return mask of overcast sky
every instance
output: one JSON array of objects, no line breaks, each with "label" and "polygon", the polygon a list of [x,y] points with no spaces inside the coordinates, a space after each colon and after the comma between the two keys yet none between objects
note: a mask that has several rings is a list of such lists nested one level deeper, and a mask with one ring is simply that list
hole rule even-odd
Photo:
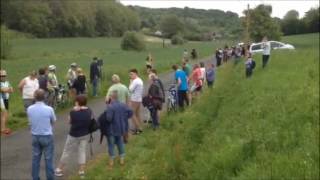
[{"label": "overcast sky", "polygon": [[304,16],[304,13],[312,7],[319,7],[319,0],[290,1],[262,0],[253,0],[249,1],[241,0],[227,0],[223,1],[213,0],[120,0],[121,3],[125,5],[136,5],[145,7],[156,8],[161,8],[176,7],[183,8],[186,6],[191,8],[202,9],[219,9],[225,11],[231,11],[236,13],[243,17],[242,11],[247,8],[247,4],[249,4],[251,9],[261,3],[266,4],[272,5],[273,10],[271,16],[276,17],[283,18],[287,11],[294,9],[299,12],[300,18]]}]

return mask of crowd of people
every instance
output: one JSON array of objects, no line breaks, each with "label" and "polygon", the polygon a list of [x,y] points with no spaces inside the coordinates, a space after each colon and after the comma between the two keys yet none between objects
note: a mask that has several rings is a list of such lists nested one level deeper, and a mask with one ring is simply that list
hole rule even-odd
[{"label": "crowd of people", "polygon": [[[94,124],[98,124],[103,138],[106,137],[109,157],[109,169],[114,166],[116,156],[115,149],[116,145],[120,159],[120,165],[124,165],[125,149],[124,144],[128,142],[129,134],[136,135],[143,134],[141,114],[141,107],[144,106],[149,110],[153,129],[156,130],[160,127],[160,112],[165,101],[165,90],[162,82],[153,66],[153,59],[150,53],[146,60],[146,66],[148,75],[149,85],[146,91],[143,80],[139,76],[138,69],[129,69],[130,84],[127,86],[121,83],[120,75],[114,74],[111,76],[112,84],[107,91],[105,99],[106,109],[96,117],[93,112],[87,105],[87,88],[86,77],[80,67],[76,63],[72,63],[67,73],[67,82],[69,89],[69,97],[74,99],[74,106],[69,114],[69,118],[70,128],[60,160],[55,170],[53,166],[54,146],[53,133],[52,128],[56,120],[55,112],[50,103],[50,98],[54,95],[59,84],[56,74],[56,66],[54,65],[39,69],[39,76],[36,71],[32,71],[30,75],[21,80],[18,86],[21,92],[25,110],[29,121],[32,138],[32,179],[39,179],[40,161],[43,153],[45,157],[46,173],[47,179],[54,179],[54,176],[63,176],[64,167],[68,163],[68,159],[73,152],[76,145],[78,149],[79,175],[83,177],[85,173],[86,153],[86,148],[90,134],[92,133],[91,129]],[[255,64],[251,54],[241,47],[235,47],[229,48],[226,46],[224,50],[216,49],[216,63],[210,61],[206,64],[203,62],[190,64],[187,49],[183,53],[181,64],[176,64],[172,65],[177,92],[177,96],[179,109],[184,110],[187,106],[191,106],[192,101],[198,97],[204,89],[206,84],[208,88],[213,88],[216,77],[216,67],[222,66],[221,61],[226,64],[232,57],[235,63],[239,62],[241,56],[248,58],[245,62],[246,72],[246,76],[250,77]],[[10,130],[6,126],[6,122],[8,118],[9,102],[9,96],[13,89],[6,77],[8,73],[4,70],[0,70],[1,84],[1,134],[10,134]],[[101,68],[98,62],[98,58],[93,58],[90,68],[90,81],[92,85],[92,96],[98,96],[98,83],[101,78]],[[270,45],[264,38],[263,68],[266,67],[270,53]],[[194,48],[191,52],[195,52]]]}]

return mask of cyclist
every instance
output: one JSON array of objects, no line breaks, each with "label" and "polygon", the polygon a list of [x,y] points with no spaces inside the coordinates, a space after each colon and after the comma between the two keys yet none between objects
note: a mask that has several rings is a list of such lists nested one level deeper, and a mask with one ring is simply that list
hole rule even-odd
[{"label": "cyclist", "polygon": [[49,71],[48,76],[48,87],[49,93],[48,104],[49,106],[53,106],[54,104],[54,100],[57,95],[58,91],[58,80],[55,73],[56,71],[56,66],[54,65],[50,65],[48,68]]}]

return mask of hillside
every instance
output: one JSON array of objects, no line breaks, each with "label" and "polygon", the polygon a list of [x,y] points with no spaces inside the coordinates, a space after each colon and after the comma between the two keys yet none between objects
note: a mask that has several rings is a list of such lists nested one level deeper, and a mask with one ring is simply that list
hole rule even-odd
[{"label": "hillside", "polygon": [[[103,179],[107,177],[111,179],[211,179],[290,179],[294,180],[307,179],[319,179],[319,50],[319,34],[283,37],[285,41],[291,43],[296,47],[296,51],[273,51],[269,65],[265,70],[261,68],[261,55],[255,56],[257,66],[251,79],[246,79],[244,75],[244,67],[243,63],[236,65],[229,63],[218,69],[217,79],[214,89],[205,91],[197,102],[183,113],[163,117],[161,121],[162,125],[159,131],[146,130],[143,134],[131,140],[126,147],[127,163],[122,169],[117,164],[113,171],[106,171],[107,157],[103,155],[95,161],[90,163],[88,170],[87,179]],[[78,179],[74,177],[70,179]]]},{"label": "hillside", "polygon": [[225,12],[221,10],[215,10],[213,9],[209,10],[189,8],[187,7],[183,8],[148,8],[136,6],[128,6],[132,9],[139,14],[141,21],[141,28],[149,28],[154,31],[159,27],[157,27],[163,15],[172,14],[178,16],[185,25],[186,31],[191,31],[186,33],[187,35],[192,36],[191,33],[195,34],[200,33],[215,32],[215,33],[225,37],[239,37],[241,34],[241,23],[240,19],[237,14],[229,11]]}]

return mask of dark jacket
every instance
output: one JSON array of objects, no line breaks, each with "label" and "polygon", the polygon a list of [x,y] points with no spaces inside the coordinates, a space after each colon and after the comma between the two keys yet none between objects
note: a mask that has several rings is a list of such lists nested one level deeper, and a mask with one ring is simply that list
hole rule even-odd
[{"label": "dark jacket", "polygon": [[162,82],[158,79],[156,79],[150,86],[148,92],[148,96],[151,96],[152,98],[152,102],[154,106],[158,109],[162,109],[162,103],[165,102],[165,94]]},{"label": "dark jacket", "polygon": [[99,64],[95,61],[91,63],[90,66],[90,80],[93,81],[95,77],[98,78],[100,77],[100,73],[98,65]]},{"label": "dark jacket", "polygon": [[129,128],[129,125],[128,120],[133,114],[132,110],[125,104],[118,101],[113,101],[108,107],[106,111],[102,114],[102,118],[100,115],[99,122],[101,131],[104,135],[111,136],[121,136],[128,132]]}]

